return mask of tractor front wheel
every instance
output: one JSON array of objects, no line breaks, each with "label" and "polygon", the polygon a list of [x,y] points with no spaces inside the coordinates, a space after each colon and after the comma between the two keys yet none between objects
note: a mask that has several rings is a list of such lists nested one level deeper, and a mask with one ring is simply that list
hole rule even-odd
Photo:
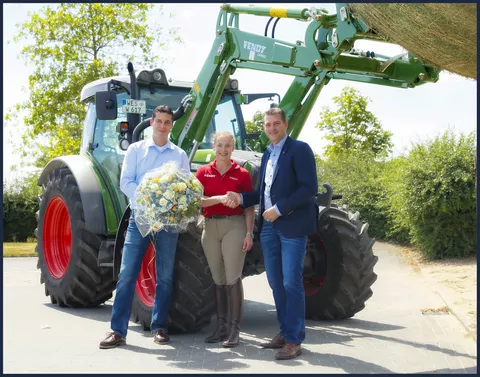
[{"label": "tractor front wheel", "polygon": [[46,187],[41,199],[38,215],[37,242],[36,250],[38,254],[37,268],[41,269],[41,283],[45,283],[45,294],[50,297],[52,303],[70,307],[86,307],[97,306],[110,298],[115,287],[111,269],[99,267],[97,258],[101,242],[100,237],[86,229],[83,206],[81,200],[79,188],[74,176],[67,167],[56,168],[50,173]]}]

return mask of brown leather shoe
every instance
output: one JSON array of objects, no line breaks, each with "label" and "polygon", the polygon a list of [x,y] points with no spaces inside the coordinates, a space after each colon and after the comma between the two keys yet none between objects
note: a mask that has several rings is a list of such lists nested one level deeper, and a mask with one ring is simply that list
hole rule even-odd
[{"label": "brown leather shoe", "polygon": [[278,360],[284,360],[293,359],[302,354],[301,344],[295,344],[288,342],[287,342],[280,352],[278,352],[275,357]]},{"label": "brown leather shoe", "polygon": [[169,335],[162,329],[159,329],[155,331],[154,340],[155,343],[159,344],[164,345],[169,343],[170,339]]},{"label": "brown leather shoe", "polygon": [[126,343],[126,339],[113,332],[109,333],[107,333],[107,337],[102,341],[100,342],[99,347],[101,349],[109,349],[114,348],[121,345],[125,345]]},{"label": "brown leather shoe", "polygon": [[286,343],[285,339],[279,334],[278,334],[269,342],[260,344],[261,347],[271,349],[281,349]]}]

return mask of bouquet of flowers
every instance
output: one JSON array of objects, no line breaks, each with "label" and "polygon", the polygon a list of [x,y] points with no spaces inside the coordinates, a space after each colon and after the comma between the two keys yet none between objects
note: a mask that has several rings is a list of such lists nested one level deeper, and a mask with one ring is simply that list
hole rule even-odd
[{"label": "bouquet of flowers", "polygon": [[138,187],[135,194],[135,215],[136,223],[140,232],[144,237],[151,232],[157,232],[162,230],[179,232],[186,229],[189,223],[195,220],[200,213],[199,210],[200,200],[203,194],[203,187],[194,174],[179,168],[178,164],[174,162],[169,162],[158,168],[146,173]]}]

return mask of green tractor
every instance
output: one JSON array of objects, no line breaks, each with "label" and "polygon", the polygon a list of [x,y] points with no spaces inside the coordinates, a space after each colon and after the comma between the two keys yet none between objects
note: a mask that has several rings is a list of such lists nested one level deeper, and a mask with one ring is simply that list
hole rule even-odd
[{"label": "green tractor", "polygon": [[[360,52],[353,47],[356,39],[376,39],[376,35],[359,19],[354,16],[346,4],[337,4],[335,15],[316,9],[288,9],[222,5],[218,17],[212,49],[196,81],[192,83],[169,80],[162,69],[144,70],[136,75],[132,63],[128,65],[129,75],[101,79],[84,86],[80,98],[87,108],[80,155],[58,157],[49,162],[40,175],[38,182],[43,188],[38,216],[37,240],[38,267],[41,271],[41,280],[52,303],[65,307],[90,307],[100,305],[112,297],[120,267],[122,250],[130,211],[127,199],[118,187],[123,158],[129,145],[133,142],[150,137],[149,118],[153,109],[161,103],[176,109],[175,123],[169,138],[189,154],[192,171],[214,159],[209,136],[216,131],[227,130],[236,136],[236,148],[233,157],[240,165],[248,169],[257,185],[261,153],[269,144],[265,134],[247,134],[241,107],[261,98],[278,97],[279,105],[287,114],[290,137],[297,138],[322,88],[332,79],[343,79],[408,89],[438,79],[438,71],[411,55],[389,57]],[[309,236],[303,276],[306,295],[306,316],[312,319],[342,319],[351,317],[363,309],[372,292],[371,287],[377,277],[373,270],[378,258],[372,252],[374,241],[368,234],[368,224],[360,222],[359,213],[352,213],[331,202],[341,195],[334,195],[331,186],[324,184],[325,190],[316,196],[319,208],[317,232]],[[215,310],[214,285],[200,241],[202,227],[192,223],[186,232],[180,234],[176,256],[173,300],[169,314],[169,329],[184,332],[194,331],[208,325]],[[238,67],[295,76],[283,99],[275,93],[241,94],[238,81],[230,77]],[[155,288],[154,251],[152,245],[145,256],[137,283],[132,312],[133,320],[142,324],[145,331],[149,328]],[[267,36],[268,25],[275,18],[292,18],[308,22],[304,41],[290,43]],[[269,18],[264,37],[239,30],[239,14],[251,14]],[[244,277],[263,273],[265,269],[258,234],[253,249],[247,255],[243,271]],[[248,150],[247,142],[250,138],[259,141],[259,151]]]}]

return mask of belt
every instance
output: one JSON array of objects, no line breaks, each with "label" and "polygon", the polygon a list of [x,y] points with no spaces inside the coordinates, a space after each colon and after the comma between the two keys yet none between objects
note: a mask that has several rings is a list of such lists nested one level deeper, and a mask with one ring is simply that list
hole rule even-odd
[{"label": "belt", "polygon": [[242,215],[232,215],[218,214],[220,215],[215,215],[207,217],[205,218],[208,219],[226,219],[240,216],[244,216]]}]

